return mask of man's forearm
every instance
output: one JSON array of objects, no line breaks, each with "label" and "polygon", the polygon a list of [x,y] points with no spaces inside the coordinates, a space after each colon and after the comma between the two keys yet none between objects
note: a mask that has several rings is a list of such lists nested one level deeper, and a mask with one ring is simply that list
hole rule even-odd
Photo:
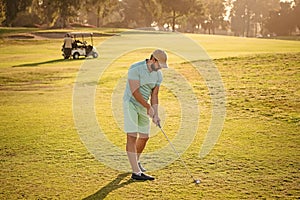
[{"label": "man's forearm", "polygon": [[129,80],[129,84],[130,88],[131,91],[133,96],[136,100],[138,102],[144,107],[148,109],[146,110],[149,110],[151,106],[150,105],[146,100],[145,102],[145,100],[141,94],[139,90],[140,84],[141,83],[137,80]]},{"label": "man's forearm", "polygon": [[151,98],[151,105],[154,111],[154,115],[158,115],[158,96],[156,95],[152,95]]},{"label": "man's forearm", "polygon": [[151,105],[154,111],[154,116],[158,116],[158,104],[159,104],[158,100],[159,86],[157,86],[152,90],[151,97]]},{"label": "man's forearm", "polygon": [[146,102],[141,94],[137,89],[136,91],[132,93],[133,96],[136,100],[137,101],[144,107],[148,109],[147,110],[151,107],[149,103]]}]

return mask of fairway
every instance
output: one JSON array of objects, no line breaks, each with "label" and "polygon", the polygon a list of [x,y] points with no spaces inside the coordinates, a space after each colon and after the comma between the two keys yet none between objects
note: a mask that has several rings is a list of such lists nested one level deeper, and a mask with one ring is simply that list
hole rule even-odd
[{"label": "fairway", "polygon": [[[21,29],[12,33],[8,30],[0,32],[0,95],[1,173],[1,186],[0,199],[171,199],[300,199],[300,153],[299,149],[300,145],[300,41],[293,41],[193,34],[186,35],[203,48],[213,60],[218,69],[224,85],[226,96],[226,116],[222,132],[213,150],[204,158],[198,157],[211,120],[213,107],[210,93],[205,82],[205,77],[200,76],[191,63],[187,62],[177,55],[170,52],[168,61],[170,69],[164,70],[164,81],[172,85],[180,84],[181,76],[191,88],[198,104],[199,113],[198,127],[195,137],[187,150],[183,152],[182,157],[195,178],[201,179],[201,185],[194,184],[179,159],[162,169],[148,172],[157,179],[151,182],[135,182],[130,180],[130,167],[127,172],[114,170],[93,157],[89,152],[80,137],[73,116],[74,87],[79,70],[83,64],[100,61],[102,49],[98,49],[100,54],[97,59],[64,60],[61,54],[62,39],[38,37],[34,39],[8,39],[6,34],[25,33],[40,30],[32,29]],[[117,90],[132,63],[148,58],[152,49],[148,47],[128,52],[115,60],[103,73],[100,80],[93,84],[97,86],[95,98],[95,114],[107,139],[125,152],[126,135],[122,131],[122,117],[117,113],[123,109],[113,100],[122,96],[123,90]],[[163,127],[169,138],[173,140],[179,129],[182,118],[181,106],[188,98],[185,90],[175,94],[169,87],[162,86],[160,92],[161,116],[165,123]],[[152,126],[152,134],[145,151],[153,152],[169,144],[157,127]],[[95,29],[86,30],[110,34],[114,34],[123,30]],[[111,38],[110,36],[95,37],[94,43],[100,44]],[[187,97],[180,102],[179,95]],[[145,163],[145,168],[150,167],[152,163]],[[179,75],[173,76],[172,69]],[[194,63],[201,62],[195,59]]]}]

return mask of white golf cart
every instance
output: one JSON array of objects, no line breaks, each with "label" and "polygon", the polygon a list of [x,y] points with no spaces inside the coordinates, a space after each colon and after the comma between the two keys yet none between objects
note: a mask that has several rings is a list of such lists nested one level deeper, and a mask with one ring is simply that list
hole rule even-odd
[{"label": "white golf cart", "polygon": [[[93,56],[91,57],[96,58],[98,57],[98,53],[96,49],[93,45],[93,33],[77,32],[72,32],[68,34],[73,38],[72,48],[70,57],[73,57],[73,59],[79,59],[80,56],[84,56],[86,57]],[[69,56],[65,54],[64,47],[64,45],[62,49],[63,54],[62,54],[65,59],[68,59],[69,57]],[[90,37],[91,45],[88,45],[86,41],[85,42],[85,37]]]}]

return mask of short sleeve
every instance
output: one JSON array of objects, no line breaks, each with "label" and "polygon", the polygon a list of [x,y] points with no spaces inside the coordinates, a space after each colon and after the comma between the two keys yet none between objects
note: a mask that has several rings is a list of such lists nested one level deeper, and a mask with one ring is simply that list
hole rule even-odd
[{"label": "short sleeve", "polygon": [[128,80],[139,80],[140,79],[139,75],[138,70],[137,68],[132,68],[128,70]]},{"label": "short sleeve", "polygon": [[158,79],[156,85],[160,86],[163,80],[163,75],[161,71],[158,71],[157,76],[158,74]]}]

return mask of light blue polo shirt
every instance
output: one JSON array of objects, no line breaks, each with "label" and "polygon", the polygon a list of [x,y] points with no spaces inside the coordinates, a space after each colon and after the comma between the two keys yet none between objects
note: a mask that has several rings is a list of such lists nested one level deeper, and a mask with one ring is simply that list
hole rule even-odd
[{"label": "light blue polo shirt", "polygon": [[136,105],[141,106],[142,106],[133,96],[131,91],[130,88],[128,80],[139,80],[140,82],[140,86],[139,90],[145,101],[148,101],[154,87],[158,86],[162,83],[163,77],[161,70],[149,72],[146,62],[148,60],[144,60],[133,64],[128,71],[128,77],[126,85],[126,87],[123,98],[123,101],[129,101]]}]

